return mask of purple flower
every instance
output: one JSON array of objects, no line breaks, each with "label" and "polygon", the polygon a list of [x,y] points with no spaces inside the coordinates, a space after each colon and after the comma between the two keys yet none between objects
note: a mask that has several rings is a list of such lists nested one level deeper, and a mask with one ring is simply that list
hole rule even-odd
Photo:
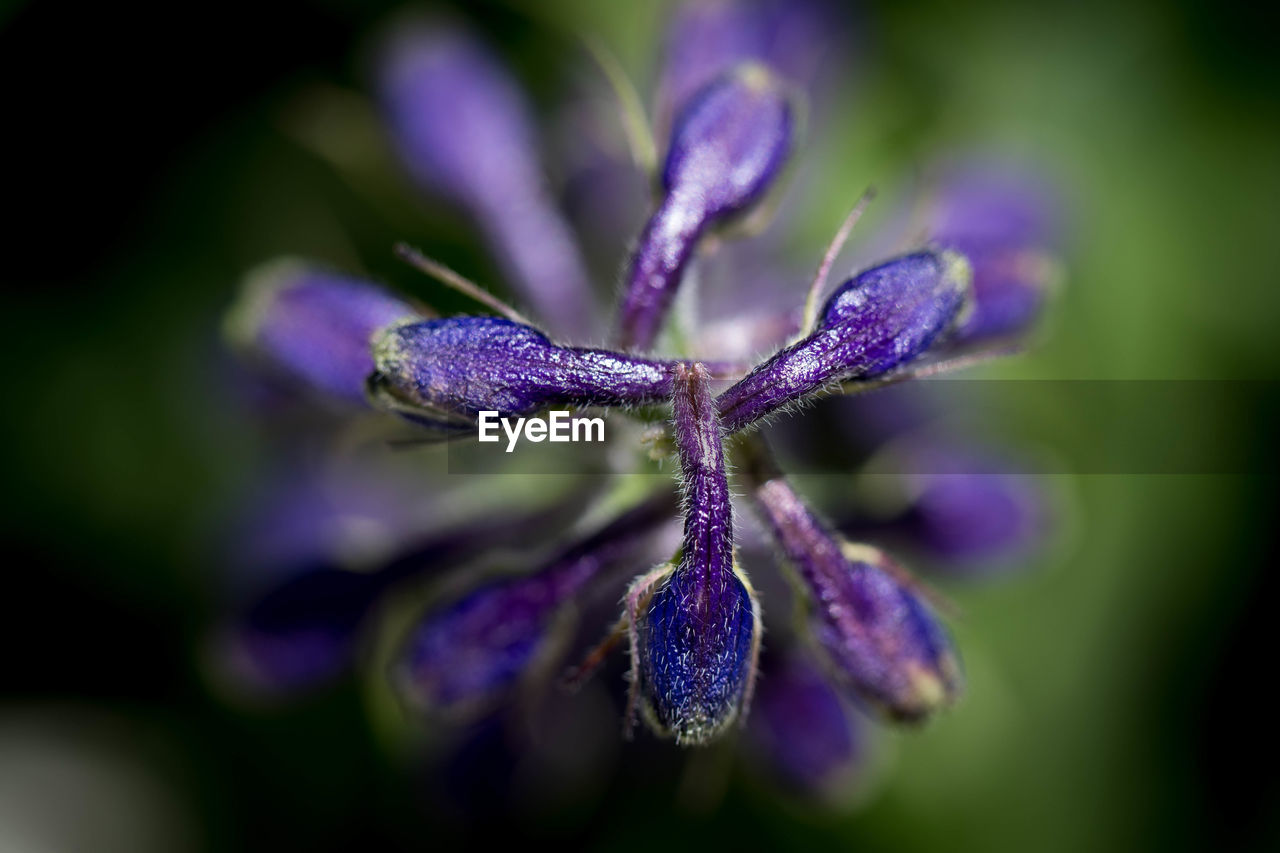
[{"label": "purple flower", "polygon": [[456,717],[487,711],[512,694],[520,685],[559,661],[574,621],[572,604],[576,596],[606,569],[636,555],[647,538],[668,521],[675,503],[670,494],[662,494],[638,505],[530,574],[487,583],[457,600],[431,607],[414,625],[395,667],[395,682],[408,703],[415,709]]},{"label": "purple flower", "polygon": [[761,636],[759,606],[748,580],[735,563],[733,521],[722,443],[722,434],[708,386],[709,376],[701,365],[674,367],[673,417],[686,499],[684,541],[679,560],[636,579],[627,595],[632,644],[633,702],[638,699],[652,728],[686,746],[706,743],[726,730],[748,707]]},{"label": "purple flower", "polygon": [[400,29],[386,44],[379,69],[379,90],[384,114],[396,148],[411,176],[425,188],[445,194],[469,211],[494,248],[513,285],[547,323],[563,334],[588,335],[595,326],[595,303],[589,280],[572,234],[546,193],[537,156],[537,137],[529,109],[519,88],[488,50],[461,31],[421,24]]},{"label": "purple flower", "polygon": [[974,310],[957,325],[955,339],[960,344],[1016,335],[1027,330],[1039,316],[1054,269],[1050,253],[1059,230],[1053,193],[1042,179],[1001,165],[973,163],[954,169],[941,180],[928,209],[927,228],[933,242],[965,254],[973,269]]},{"label": "purple flower", "polygon": [[364,481],[348,475],[337,478],[338,492],[322,500],[320,481],[303,480],[308,489],[289,489],[275,511],[258,520],[260,530],[247,532],[231,558],[246,564],[233,568],[253,577],[253,593],[235,618],[219,630],[215,652],[237,686],[268,694],[293,693],[319,687],[347,671],[356,659],[370,616],[389,590],[407,580],[436,573],[476,557],[498,537],[511,544],[530,541],[549,526],[569,523],[580,510],[580,499],[574,497],[525,513],[502,512],[481,519],[428,532],[429,517],[410,527],[406,505],[415,498],[401,483],[388,480]]},{"label": "purple flower", "polygon": [[812,79],[824,54],[823,46],[830,32],[828,16],[811,0],[695,0],[679,5],[667,28],[665,58],[660,86],[659,118],[668,117],[706,84],[730,68],[745,62],[755,62],[766,66],[791,82],[804,85]]},{"label": "purple flower", "polygon": [[790,101],[778,80],[762,66],[748,65],[713,80],[692,98],[677,117],[662,175],[663,199],[643,230],[632,261],[619,314],[619,344],[626,349],[648,350],[653,345],[696,245],[709,227],[758,203],[781,170],[792,148],[795,119]]},{"label": "purple flower", "polygon": [[259,481],[235,502],[233,513],[217,529],[218,559],[234,611],[213,633],[211,647],[216,674],[228,677],[227,687],[260,695],[284,696],[320,687],[345,674],[358,659],[372,618],[388,593],[405,584],[475,559],[498,539],[514,547],[541,542],[546,530],[572,525],[595,495],[595,488],[555,490],[520,508],[504,503],[477,517],[459,516],[445,480],[429,467],[411,464],[398,453],[362,452],[358,461],[316,456],[315,448],[292,447],[290,455],[257,473]]},{"label": "purple flower", "polygon": [[364,381],[374,368],[369,342],[375,332],[396,322],[420,318],[422,314],[400,298],[371,283],[301,261],[283,260],[266,264],[249,274],[240,298],[227,316],[226,327],[231,342],[272,373],[299,387],[353,403],[365,403]]},{"label": "purple flower", "polygon": [[782,476],[774,476],[755,486],[754,500],[807,601],[806,626],[831,675],[849,688],[872,709],[895,721],[918,722],[954,701],[962,687],[959,665],[945,630],[900,569],[885,553],[873,547],[842,542],[817,519]]},{"label": "purple flower", "polygon": [[947,329],[964,307],[969,285],[968,267],[959,255],[926,251],[903,256],[862,272],[841,286],[827,301],[811,334],[771,357],[722,394],[717,400],[725,430],[735,432],[843,380],[875,378],[903,365],[920,355]]},{"label": "purple flower", "polygon": [[[833,392],[853,392],[972,362],[978,344],[1023,332],[1040,310],[1057,224],[1034,184],[998,171],[957,171],[941,188],[926,216],[928,243],[850,277],[815,311],[843,236],[835,240],[803,305],[774,259],[742,253],[728,303],[706,300],[706,322],[683,316],[672,359],[646,359],[667,322],[684,275],[705,237],[759,208],[791,156],[798,117],[790,90],[810,84],[826,34],[815,18],[778,0],[746,7],[703,2],[674,25],[656,120],[670,129],[657,200],[625,268],[613,350],[565,345],[603,339],[577,246],[542,184],[533,122],[518,88],[485,49],[457,30],[411,26],[394,35],[380,56],[378,94],[394,144],[416,185],[449,197],[479,225],[516,291],[542,315],[538,324],[436,262],[400,248],[402,258],[501,316],[435,318],[371,284],[296,263],[263,271],[227,321],[236,345],[272,372],[310,389],[402,416],[445,438],[472,432],[482,412],[521,418],[548,408],[612,408],[647,425],[645,449],[655,461],[676,454],[684,497],[682,546],[673,558],[635,579],[625,592],[623,618],[585,664],[597,664],[611,645],[630,640],[629,732],[639,711],[654,731],[682,745],[702,745],[728,732],[750,707],[763,630],[757,594],[738,563],[726,451],[744,459],[740,473],[804,605],[804,629],[834,685],[890,721],[919,722],[954,702],[962,687],[957,655],[924,590],[881,549],[842,540],[808,508],[772,464],[762,438],[746,431],[777,413]],[[417,575],[469,560],[490,544],[549,545],[530,572],[468,580],[464,593],[438,596],[407,631],[390,671],[407,708],[467,720],[508,703],[558,662],[587,590],[616,565],[653,566],[641,545],[675,509],[670,498],[650,500],[566,548],[561,534],[583,510],[564,501],[525,538],[500,507],[521,487],[509,479],[470,524],[459,500],[449,521],[425,519],[413,548],[398,540],[352,563],[320,546],[285,580],[278,573],[228,631],[240,663],[269,685],[311,686],[347,669],[380,605]],[[932,554],[984,569],[1038,535],[1032,497],[1016,480],[937,465],[909,477],[905,509],[889,523]],[[763,688],[754,735],[785,785],[811,793],[828,793],[857,768],[861,740],[841,700],[806,664],[780,656]],[[631,91],[618,84],[638,160],[653,153]],[[592,455],[611,474],[631,473],[639,452]],[[737,379],[717,397],[711,392],[711,372]],[[653,410],[670,402],[671,422],[656,424]],[[279,539],[296,541],[294,524],[285,521]]]},{"label": "purple flower", "polygon": [[764,764],[771,779],[790,792],[809,798],[823,799],[839,797],[854,779],[862,758],[864,734],[838,694],[818,669],[803,655],[794,652],[766,657],[757,688],[749,728],[752,744]]},{"label": "purple flower", "polygon": [[989,573],[1025,560],[1044,540],[1049,526],[1049,500],[1040,482],[1028,473],[1018,471],[1010,454],[990,452],[974,447],[932,441],[908,447],[901,455],[906,506],[898,515],[880,525],[926,554],[943,571],[966,574]]},{"label": "purple flower", "polygon": [[472,430],[480,411],[496,411],[505,416],[529,415],[549,406],[624,406],[659,402],[669,397],[671,382],[667,364],[603,350],[556,346],[536,329],[497,317],[478,316],[450,318],[396,326],[386,330],[374,343],[377,370],[370,381],[370,392],[376,403],[446,435]]}]

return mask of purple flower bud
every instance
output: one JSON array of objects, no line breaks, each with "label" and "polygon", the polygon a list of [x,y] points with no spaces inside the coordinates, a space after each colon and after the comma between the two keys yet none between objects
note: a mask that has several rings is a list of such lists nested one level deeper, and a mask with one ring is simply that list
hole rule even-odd
[{"label": "purple flower bud", "polygon": [[663,188],[683,217],[696,216],[715,220],[739,212],[760,199],[783,166],[792,149],[795,119],[793,106],[781,82],[762,65],[746,65],[721,76],[702,88],[680,113],[675,124],[662,175]]},{"label": "purple flower bud", "polygon": [[413,323],[386,329],[374,342],[376,369],[369,383],[371,397],[378,404],[447,435],[473,429],[480,411],[497,411],[503,416],[525,416],[551,406],[624,406],[660,402],[668,397],[672,386],[667,364],[600,350],[557,346],[534,328],[497,317],[467,316]]},{"label": "purple flower bud", "polygon": [[817,3],[805,0],[691,0],[679,4],[667,28],[665,58],[659,98],[659,120],[664,127],[667,118],[696,92],[720,74],[744,62],[759,62],[797,85],[808,83],[815,74],[821,61],[828,58],[824,49],[831,31],[829,18]]},{"label": "purple flower bud", "polygon": [[780,475],[765,482],[755,490],[756,501],[777,544],[808,598],[807,627],[831,674],[874,709],[893,720],[915,722],[952,703],[962,687],[958,662],[943,626],[905,579],[905,574],[879,548],[845,543],[827,530]]},{"label": "purple flower bud", "polygon": [[422,314],[401,299],[373,284],[300,261],[282,260],[267,264],[250,273],[240,298],[227,315],[225,325],[229,337],[238,348],[287,381],[307,389],[359,404],[365,402],[364,382],[374,367],[369,341],[375,332],[396,322],[420,318]]},{"label": "purple flower bud", "polygon": [[427,189],[443,193],[467,209],[487,235],[512,282],[546,322],[562,333],[589,334],[594,325],[594,300],[585,268],[571,232],[543,188],[534,123],[517,84],[483,46],[457,30],[418,25],[400,29],[385,47],[380,68],[380,92],[383,111],[397,149],[411,176]]},{"label": "purple flower bud", "polygon": [[924,252],[905,255],[858,274],[838,289],[826,303],[812,334],[780,351],[722,394],[717,401],[726,431],[735,432],[789,405],[818,393],[840,380],[875,378],[903,365],[923,353],[955,319],[965,305],[969,286],[968,266],[959,254]]},{"label": "purple flower bud", "polygon": [[928,213],[928,230],[934,243],[965,254],[973,267],[974,309],[955,329],[955,342],[964,343],[1010,336],[1026,331],[1040,315],[1054,270],[1050,252],[1059,231],[1053,193],[1041,179],[1003,167],[973,164],[953,171],[941,182]]},{"label": "purple flower bud", "polygon": [[704,744],[724,732],[748,706],[760,642],[760,608],[749,582],[736,564],[733,540],[733,519],[724,462],[722,434],[708,386],[709,375],[701,365],[677,365],[673,403],[675,432],[686,499],[683,548],[677,565],[665,566],[635,581],[627,597],[632,636],[633,697],[641,701],[647,720],[658,733],[672,736],[681,745]]},{"label": "purple flower bud", "polygon": [[794,119],[792,105],[778,80],[761,66],[744,66],[709,83],[683,108],[676,122],[663,172],[664,197],[644,229],[632,261],[620,314],[619,337],[623,348],[645,350],[652,346],[699,239],[711,225],[742,212],[760,200],[781,170],[792,148]]},{"label": "purple flower bud", "polygon": [[403,459],[388,470],[366,456],[357,465],[337,464],[329,458],[315,468],[294,463],[266,477],[254,494],[246,494],[236,503],[237,518],[218,534],[227,551],[218,561],[229,592],[239,605],[233,617],[216,629],[212,639],[213,663],[232,680],[230,685],[257,693],[280,694],[318,687],[345,672],[354,662],[369,619],[386,592],[396,584],[471,560],[498,539],[514,548],[544,541],[547,530],[561,528],[580,516],[593,490],[557,494],[527,510],[497,509],[471,521],[451,517],[440,483],[429,471],[405,469]]},{"label": "purple flower bud", "polygon": [[944,568],[963,573],[989,572],[1026,558],[1044,539],[1049,525],[1047,497],[1034,476],[1010,470],[1009,461],[968,448],[931,445],[913,449],[907,461],[906,487],[910,504],[895,526]]},{"label": "purple flower bud", "polygon": [[840,795],[853,780],[862,756],[861,732],[837,691],[806,657],[794,652],[780,657],[766,656],[757,690],[749,729],[753,747],[768,769],[770,778],[789,791],[807,797],[826,798]]},{"label": "purple flower bud", "polygon": [[418,710],[458,717],[490,710],[532,677],[558,661],[573,622],[572,600],[602,571],[628,557],[634,558],[647,538],[670,519],[675,502],[668,493],[638,505],[531,574],[488,583],[461,598],[429,609],[413,628],[396,665],[395,680],[403,697]]}]

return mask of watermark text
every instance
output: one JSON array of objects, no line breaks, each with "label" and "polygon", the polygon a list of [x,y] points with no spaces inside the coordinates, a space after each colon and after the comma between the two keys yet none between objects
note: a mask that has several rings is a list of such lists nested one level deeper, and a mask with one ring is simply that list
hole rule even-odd
[{"label": "watermark text", "polygon": [[539,418],[503,418],[498,411],[480,411],[478,421],[478,441],[483,442],[500,442],[499,427],[507,437],[506,453],[511,453],[522,436],[527,440],[536,443],[546,441],[557,442],[604,442],[604,418],[575,417],[566,411],[552,411],[546,420]]}]

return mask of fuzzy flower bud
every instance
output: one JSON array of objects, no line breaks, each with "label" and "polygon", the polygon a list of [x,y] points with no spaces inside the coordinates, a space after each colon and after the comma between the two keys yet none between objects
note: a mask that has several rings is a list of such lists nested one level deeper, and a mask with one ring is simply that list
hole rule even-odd
[{"label": "fuzzy flower bud", "polygon": [[824,305],[813,333],[774,355],[717,398],[724,427],[729,432],[737,431],[797,401],[824,390],[833,383],[853,378],[870,379],[887,373],[921,355],[955,319],[965,305],[969,286],[969,268],[962,257],[953,253],[924,251],[899,257],[858,274],[839,288]]},{"label": "fuzzy flower bud", "polygon": [[722,434],[708,388],[709,377],[704,367],[676,365],[673,396],[674,428],[686,498],[683,547],[677,564],[664,566],[636,580],[627,596],[632,644],[633,703],[638,697],[649,723],[657,732],[671,736],[681,745],[701,745],[723,733],[747,708],[755,672],[761,633],[759,608],[754,591],[735,561],[732,513],[722,446]]},{"label": "fuzzy flower bud", "polygon": [[488,583],[460,598],[432,607],[414,625],[395,667],[395,680],[400,692],[414,708],[457,718],[487,711],[515,692],[519,686],[558,660],[574,620],[573,598],[605,570],[627,557],[634,557],[648,537],[669,520],[676,501],[666,493],[625,512],[596,533],[569,548],[531,574]]},{"label": "fuzzy flower bud", "polygon": [[754,495],[761,514],[807,600],[807,628],[832,677],[847,686],[871,708],[894,720],[917,723],[954,701],[962,687],[959,665],[945,630],[900,569],[880,549],[843,542],[825,527],[781,476],[774,476],[756,487]]},{"label": "fuzzy flower bud", "polygon": [[261,266],[247,276],[243,292],[225,319],[225,331],[236,347],[269,371],[302,388],[355,403],[365,403],[364,383],[374,366],[369,342],[375,332],[396,322],[420,318],[421,314],[403,300],[373,284],[301,261],[281,260]]},{"label": "fuzzy flower bud", "polygon": [[660,402],[670,395],[671,382],[668,365],[604,350],[557,346],[534,328],[497,317],[469,316],[406,324],[387,329],[374,342],[376,369],[368,385],[374,403],[447,435],[473,429],[480,411],[497,411],[503,416],[525,416],[551,406],[623,406]]},{"label": "fuzzy flower bud", "polygon": [[643,230],[631,264],[620,314],[619,338],[623,348],[645,350],[652,346],[680,283],[685,268],[703,234],[710,227],[758,203],[781,171],[792,147],[795,119],[792,106],[780,82],[763,66],[747,65],[715,79],[692,97],[676,119],[662,175],[663,199]]},{"label": "fuzzy flower bud", "polygon": [[395,146],[411,176],[426,189],[445,194],[467,210],[487,235],[514,286],[557,331],[569,334],[589,334],[594,326],[594,300],[585,268],[570,230],[546,193],[537,156],[537,134],[526,102],[516,82],[486,48],[461,31],[420,25],[401,28],[386,45],[380,67],[380,100]]}]

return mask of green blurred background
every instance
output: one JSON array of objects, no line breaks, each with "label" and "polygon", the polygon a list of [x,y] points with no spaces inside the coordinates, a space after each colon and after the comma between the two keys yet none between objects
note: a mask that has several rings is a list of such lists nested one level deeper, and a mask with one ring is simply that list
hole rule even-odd
[{"label": "green blurred background", "polygon": [[[672,775],[611,784],[584,810],[522,820],[522,831],[595,847],[697,849],[723,845],[914,850],[1259,849],[1280,844],[1275,775],[1278,740],[1267,694],[1274,658],[1270,616],[1277,564],[1274,416],[1239,402],[1239,380],[1273,380],[1280,364],[1274,324],[1280,317],[1280,61],[1259,9],[1214,4],[992,3],[861,4],[851,12],[851,86],[806,149],[798,181],[807,194],[786,229],[795,264],[808,268],[852,198],[873,180],[886,198],[932,152],[990,144],[1033,155],[1056,169],[1070,200],[1069,278],[1043,345],[988,375],[1019,379],[1206,380],[1190,412],[1239,463],[1228,473],[1060,475],[1072,509],[1059,542],[1035,567],[1007,581],[954,589],[971,688],[961,708],[922,734],[895,738],[893,765],[862,810],[832,817],[783,806],[738,780],[711,810],[681,804]],[[312,255],[379,276],[423,297],[434,292],[390,258],[389,245],[406,237],[491,282],[496,276],[463,223],[372,175],[362,190],[304,143],[308,94],[333,86],[360,90],[362,41],[394,5],[327,0],[259,5],[235,1],[207,6],[103,9],[92,4],[9,3],[0,14],[6,132],[5,347],[5,673],[0,692],[0,849],[253,849],[422,848],[476,829],[432,826],[403,770],[378,741],[356,682],[292,707],[250,710],[225,704],[200,675],[199,644],[218,607],[208,550],[216,520],[263,464],[264,446],[230,391],[216,324],[245,268],[281,253]],[[578,2],[473,4],[459,12],[500,47],[546,112],[593,80],[572,33],[596,32],[644,87],[652,80],[662,4]],[[1067,411],[1035,440],[1069,445],[1100,413]],[[1117,439],[1134,447],[1182,426],[1154,416]],[[49,824],[72,846],[35,846]]]}]

